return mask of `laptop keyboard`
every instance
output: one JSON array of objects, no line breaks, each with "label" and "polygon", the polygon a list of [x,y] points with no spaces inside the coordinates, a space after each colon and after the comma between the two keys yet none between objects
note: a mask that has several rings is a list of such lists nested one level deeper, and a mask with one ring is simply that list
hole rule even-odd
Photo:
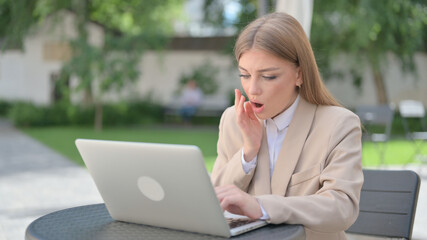
[{"label": "laptop keyboard", "polygon": [[257,221],[256,219],[239,218],[226,218],[228,224],[230,228],[231,229],[247,224]]}]

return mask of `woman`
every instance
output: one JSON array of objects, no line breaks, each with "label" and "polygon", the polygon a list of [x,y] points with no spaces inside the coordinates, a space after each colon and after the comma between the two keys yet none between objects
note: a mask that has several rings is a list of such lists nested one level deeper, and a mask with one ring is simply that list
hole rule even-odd
[{"label": "woman", "polygon": [[274,13],[256,20],[248,25],[239,36],[235,46],[235,55],[238,62],[242,86],[249,100],[245,102],[245,98],[239,90],[235,89],[235,106],[228,108],[221,118],[217,150],[218,154],[211,176],[222,208],[230,212],[243,215],[256,219],[264,219],[274,224],[285,223],[305,225],[307,239],[347,239],[344,232],[358,217],[360,193],[363,180],[361,162],[361,136],[360,121],[356,115],[342,107],[328,92],[321,79],[310,44],[302,28],[294,18],[284,13]]}]

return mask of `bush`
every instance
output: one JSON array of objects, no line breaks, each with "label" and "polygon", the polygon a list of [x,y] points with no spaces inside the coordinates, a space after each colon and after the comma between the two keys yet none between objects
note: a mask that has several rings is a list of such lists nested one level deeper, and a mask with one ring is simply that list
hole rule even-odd
[{"label": "bush", "polygon": [[94,106],[86,107],[70,105],[67,110],[67,114],[70,125],[82,125],[89,126],[94,124]]},{"label": "bush", "polygon": [[12,105],[10,102],[2,100],[0,100],[0,116],[7,116],[8,113]]},{"label": "bush", "polygon": [[163,121],[163,109],[161,105],[148,101],[137,101],[133,102],[124,102],[112,105],[105,105],[103,109],[103,122],[105,126],[129,125],[142,124],[154,123]]},{"label": "bush", "polygon": [[68,108],[72,106],[66,103],[56,103],[51,106],[45,107],[43,107],[45,113],[43,119],[44,125],[63,125],[70,124],[70,120],[68,114]]},{"label": "bush", "polygon": [[20,126],[37,126],[44,125],[45,121],[44,122],[45,109],[41,107],[38,107],[31,103],[27,102],[18,102],[12,105],[12,107],[8,113],[9,118],[10,118],[15,125]]},{"label": "bush", "polygon": [[[94,114],[95,116],[94,106],[82,107],[84,106],[75,106],[65,102],[54,104],[50,106],[37,106],[28,102],[18,102],[11,107],[8,116],[16,126],[43,126],[66,125],[94,125]],[[104,105],[103,110],[103,122],[104,126],[130,125],[141,124],[154,123],[163,121],[163,109],[161,105],[145,100],[141,101],[134,101],[129,103],[125,102]]]}]

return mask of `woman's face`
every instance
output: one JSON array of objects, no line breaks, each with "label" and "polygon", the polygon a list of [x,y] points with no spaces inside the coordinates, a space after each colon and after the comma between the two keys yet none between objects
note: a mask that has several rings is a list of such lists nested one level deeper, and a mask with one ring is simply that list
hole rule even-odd
[{"label": "woman's face", "polygon": [[251,106],[258,118],[263,119],[273,118],[288,108],[294,101],[298,95],[297,86],[302,84],[302,77],[298,67],[294,64],[288,61],[271,54],[265,51],[257,49],[250,49],[242,54],[239,61],[240,78],[242,86],[251,103]]}]

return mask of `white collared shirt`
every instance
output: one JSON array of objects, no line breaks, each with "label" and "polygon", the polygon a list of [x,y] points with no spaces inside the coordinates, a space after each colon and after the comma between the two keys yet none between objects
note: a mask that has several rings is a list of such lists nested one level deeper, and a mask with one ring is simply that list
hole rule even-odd
[{"label": "white collared shirt", "polygon": [[[264,126],[266,127],[266,131],[268,147],[269,154],[270,168],[270,178],[272,177],[275,165],[286,135],[288,128],[299,102],[300,96],[298,95],[296,99],[292,105],[286,110],[277,116],[272,119],[268,119],[264,120]],[[248,173],[255,168],[257,160],[257,156],[252,160],[250,162],[246,162],[244,158],[244,153],[242,147],[242,165],[245,172]]]},{"label": "white collared shirt", "polygon": [[[298,95],[296,99],[292,105],[286,110],[272,119],[268,119],[264,120],[264,125],[266,128],[266,133],[268,146],[270,167],[270,180],[271,180],[276,162],[282,146],[290,123],[292,119],[299,102],[300,96]],[[248,173],[256,167],[257,156],[252,160],[250,162],[246,162],[244,158],[244,152],[242,147],[241,155],[242,165],[244,172]],[[261,204],[260,205],[263,215],[260,219],[270,219],[267,213]]]}]

